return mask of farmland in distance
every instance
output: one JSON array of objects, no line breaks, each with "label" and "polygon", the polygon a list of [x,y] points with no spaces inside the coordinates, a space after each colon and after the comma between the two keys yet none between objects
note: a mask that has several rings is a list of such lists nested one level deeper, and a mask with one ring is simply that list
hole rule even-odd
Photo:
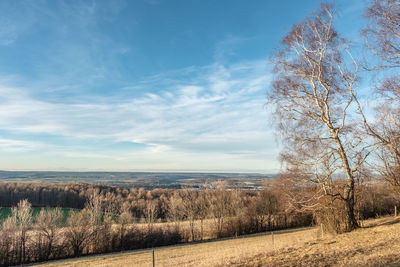
[{"label": "farmland in distance", "polygon": [[208,173],[186,172],[94,172],[69,172],[47,171],[0,171],[0,181],[5,182],[17,182],[64,183],[73,182],[109,185],[128,188],[133,187],[142,188],[149,190],[156,188],[169,188],[173,189],[186,188],[191,188],[196,189],[213,182],[221,180],[226,181],[229,187],[251,190],[256,190],[260,189],[265,181],[273,178],[276,174],[242,173]]}]

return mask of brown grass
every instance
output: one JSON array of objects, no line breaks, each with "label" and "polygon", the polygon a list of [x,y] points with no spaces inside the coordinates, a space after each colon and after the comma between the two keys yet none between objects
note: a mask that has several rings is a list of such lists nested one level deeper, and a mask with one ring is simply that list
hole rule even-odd
[{"label": "brown grass", "polygon": [[[320,228],[312,228],[290,233],[278,232],[274,234],[274,244],[272,244],[272,238],[270,234],[266,235],[182,246],[162,248],[155,250],[156,266],[239,266],[378,266],[392,264],[400,267],[400,218],[386,217],[365,222],[364,228],[349,233],[333,236],[321,235]],[[105,255],[60,261],[41,265],[45,266],[152,266],[152,257],[151,250]]]},{"label": "brown grass", "polygon": [[242,266],[400,266],[400,218],[387,217],[386,218],[371,220],[366,222],[363,228],[357,230],[350,233],[327,237],[323,239],[307,242],[303,246],[295,248],[290,247],[271,253],[265,253],[256,255],[252,258],[248,257],[235,262],[235,265]]}]

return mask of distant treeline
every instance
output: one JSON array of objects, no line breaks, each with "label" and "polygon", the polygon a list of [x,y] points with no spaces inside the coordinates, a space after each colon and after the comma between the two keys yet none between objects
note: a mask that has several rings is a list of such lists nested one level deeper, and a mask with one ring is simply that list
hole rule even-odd
[{"label": "distant treeline", "polygon": [[16,206],[20,200],[26,199],[35,207],[60,207],[81,209],[83,208],[87,198],[87,194],[96,187],[100,189],[100,187],[86,184],[78,184],[72,183],[68,184],[50,183],[22,183],[11,182],[7,183],[0,183],[0,207],[7,207]]},{"label": "distant treeline", "polygon": [[[20,183],[13,182],[9,183],[0,183],[0,207],[11,207],[15,206],[22,200],[26,199],[34,207],[55,207],[64,208],[83,209],[88,200],[95,194],[101,203],[102,209],[113,214],[120,214],[126,210],[135,218],[146,221],[150,215],[155,222],[161,222],[172,219],[177,220],[179,216],[177,214],[171,215],[171,209],[182,209],[182,206],[187,206],[186,202],[190,202],[191,206],[187,209],[200,209],[195,205],[204,205],[204,208],[209,208],[209,202],[215,192],[223,192],[222,195],[227,194],[230,196],[223,196],[233,200],[233,194],[237,205],[236,207],[241,209],[252,205],[255,200],[260,196],[260,192],[256,191],[234,190],[228,189],[226,183],[222,182],[217,182],[199,189],[158,189],[146,190],[142,188],[122,188],[111,186],[81,183]],[[270,193],[276,203],[274,209],[276,210],[278,206],[278,201],[274,194]],[[202,212],[204,219],[209,217],[210,211]],[[225,203],[224,209],[229,207]],[[204,203],[199,203],[202,198]]]}]

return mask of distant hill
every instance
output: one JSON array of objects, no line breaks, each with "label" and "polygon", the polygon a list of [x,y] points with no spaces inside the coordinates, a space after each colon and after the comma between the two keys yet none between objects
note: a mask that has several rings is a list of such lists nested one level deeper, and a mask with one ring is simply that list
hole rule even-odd
[{"label": "distant hill", "polygon": [[238,187],[248,189],[258,189],[263,184],[265,180],[273,178],[276,174],[240,173],[209,173],[187,172],[97,172],[93,171],[89,172],[44,171],[0,171],[0,181],[5,182],[60,182],[64,183],[71,182],[78,182],[98,184],[104,184],[113,185],[121,187],[142,187],[147,189],[156,188],[173,188],[192,187],[197,188],[205,184],[209,184],[215,181],[222,180],[227,182],[230,187]]}]

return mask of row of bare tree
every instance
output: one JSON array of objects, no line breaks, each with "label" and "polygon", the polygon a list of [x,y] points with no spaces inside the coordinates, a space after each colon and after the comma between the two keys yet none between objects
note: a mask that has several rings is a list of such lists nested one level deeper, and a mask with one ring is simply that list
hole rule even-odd
[{"label": "row of bare tree", "polygon": [[[325,227],[332,227],[333,231],[342,226],[342,219],[336,210],[340,210],[341,206],[326,205],[324,209],[301,213],[295,212],[298,208],[293,206],[291,199],[281,188],[290,189],[291,184],[281,177],[267,185],[265,191],[250,191],[228,190],[221,182],[212,189],[196,190],[162,190],[142,191],[134,198],[129,194],[124,198],[110,197],[110,190],[90,190],[91,194],[86,199],[85,207],[80,210],[71,211],[66,220],[60,208],[43,208],[38,215],[33,216],[31,204],[26,200],[22,200],[13,208],[10,216],[0,224],[0,265],[4,266],[91,254],[159,246],[215,238],[234,236],[265,231],[310,225],[314,222],[323,222]],[[393,212],[393,207],[398,204],[395,198],[388,194],[388,188],[383,184],[356,184],[355,209],[356,217],[361,219]],[[139,207],[136,202],[143,203],[140,222],[134,216]],[[298,193],[311,195],[315,193],[315,188],[309,187]],[[163,218],[160,213],[165,213],[166,223]],[[330,201],[326,197],[323,201]]]},{"label": "row of bare tree", "polygon": [[[33,216],[31,204],[26,200],[21,200],[16,207],[12,208],[11,215],[1,223],[0,234],[0,265],[5,266],[89,254],[157,246],[227,236],[239,235],[267,230],[304,225],[309,225],[311,221],[310,216],[296,214],[288,215],[279,214],[280,210],[277,198],[272,192],[266,191],[254,193],[248,193],[235,190],[228,190],[221,185],[211,190],[198,191],[194,190],[176,190],[157,196],[151,195],[151,191],[145,192],[146,199],[138,198],[139,202],[143,201],[142,214],[142,223],[138,223],[132,212],[133,208],[127,200],[120,206],[116,205],[115,198],[110,198],[110,194],[95,190],[87,198],[85,206],[82,210],[71,211],[65,223],[65,219],[59,208],[43,208],[37,216]],[[169,222],[160,223],[159,207],[164,211]]]},{"label": "row of bare tree", "polygon": [[[283,165],[283,180],[288,186],[286,192],[293,205],[300,209],[329,214],[334,213],[345,214],[343,231],[351,231],[359,226],[355,210],[357,190],[356,184],[361,180],[373,176],[381,176],[396,190],[400,192],[400,79],[399,71],[400,63],[400,0],[374,0],[369,1],[364,13],[368,23],[359,36],[351,36],[352,40],[344,39],[335,29],[335,21],[339,16],[333,5],[322,4],[319,10],[301,23],[294,25],[289,33],[283,38],[280,46],[272,59],[274,66],[274,79],[271,90],[268,95],[268,103],[275,108],[275,121],[283,143],[281,158]],[[364,51],[354,45],[361,38],[365,40]]]}]

